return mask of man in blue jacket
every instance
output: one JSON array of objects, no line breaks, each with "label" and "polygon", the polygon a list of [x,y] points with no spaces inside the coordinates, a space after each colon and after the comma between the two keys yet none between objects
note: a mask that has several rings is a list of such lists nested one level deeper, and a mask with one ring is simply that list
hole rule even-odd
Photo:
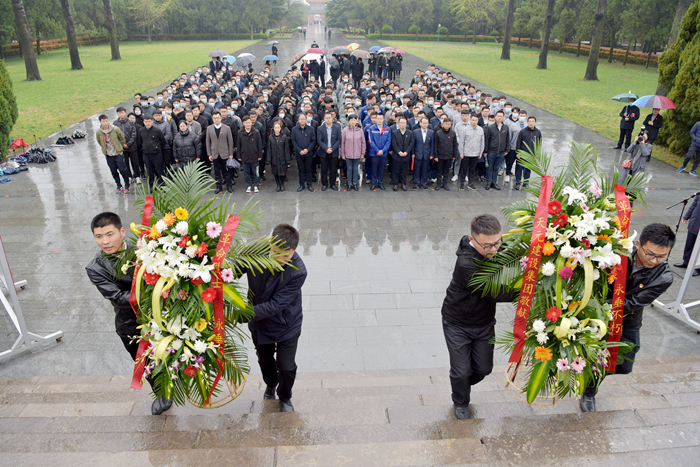
[{"label": "man in blue jacket", "polygon": [[307,186],[309,191],[313,192],[315,191],[312,184],[313,158],[316,141],[316,133],[310,125],[307,125],[307,120],[306,115],[300,114],[298,118],[298,123],[292,130],[291,135],[291,139],[298,165],[300,185],[297,191],[300,192]]},{"label": "man in blue jacket", "polygon": [[321,173],[322,191],[327,191],[329,179],[330,177],[330,186],[332,190],[338,191],[338,187],[336,184],[336,180],[338,168],[339,150],[341,142],[341,131],[340,126],[333,123],[333,112],[326,112],[324,116],[324,124],[318,127],[316,138],[319,148],[318,155],[321,159]]},{"label": "man in blue jacket", "polygon": [[434,131],[428,128],[429,120],[426,116],[422,116],[420,122],[420,128],[414,130],[414,143],[413,160],[414,182],[413,191],[417,191],[419,187],[427,192],[428,173],[430,162],[433,156],[434,148]]},{"label": "man in blue jacket", "polygon": [[688,152],[683,162],[683,165],[676,171],[683,172],[690,161],[694,156],[695,159],[690,174],[697,177],[696,169],[700,163],[700,121],[695,123],[690,132],[691,140],[691,144]]},{"label": "man in blue jacket", "polygon": [[302,326],[302,289],[307,273],[304,263],[296,252],[299,240],[299,233],[292,225],[280,224],[272,230],[273,245],[269,254],[280,264],[280,269],[275,271],[264,270],[262,272],[250,269],[244,270],[247,276],[249,289],[249,298],[254,308],[254,316],[249,323],[249,328],[256,351],[263,378],[267,386],[264,395],[265,400],[275,400],[275,389],[279,398],[280,412],[293,412],[294,408],[291,402],[292,390],[297,369],[295,357]]},{"label": "man in blue jacket", "polygon": [[378,112],[375,112],[376,123],[370,127],[368,132],[369,138],[369,156],[372,163],[372,183],[371,188],[374,192],[378,186],[381,190],[385,190],[384,183],[384,173],[387,161],[387,157],[391,144],[391,131],[384,123],[384,115]]},{"label": "man in blue jacket", "polygon": [[[636,99],[632,98],[629,104],[624,107],[620,113],[621,120],[620,125],[620,135],[618,143],[614,149],[620,149],[629,147],[636,120],[638,120],[640,116],[639,108],[633,104]],[[625,141],[624,146],[622,146],[624,138]]]}]

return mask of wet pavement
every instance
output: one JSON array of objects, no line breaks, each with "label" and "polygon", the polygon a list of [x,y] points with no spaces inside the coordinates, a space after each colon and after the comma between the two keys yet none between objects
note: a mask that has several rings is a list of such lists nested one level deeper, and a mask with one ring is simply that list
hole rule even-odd
[{"label": "wet pavement", "polygon": [[[304,324],[298,352],[299,372],[324,372],[437,368],[445,378],[448,360],[440,323],[440,306],[454,266],[456,245],[468,231],[471,217],[485,212],[500,213],[501,207],[527,195],[508,186],[502,191],[372,192],[365,188],[358,192],[275,192],[268,180],[254,198],[263,214],[261,228],[264,234],[281,221],[295,225],[301,233],[300,252],[309,273],[304,289]],[[18,293],[29,331],[42,334],[61,330],[66,334],[61,343],[0,363],[0,376],[120,375],[129,374],[132,364],[114,331],[113,310],[86,278],[84,268],[97,251],[88,225],[93,215],[106,210],[117,212],[126,223],[139,219],[133,196],[115,195],[113,179],[94,139],[98,123],[95,116],[66,128],[68,133],[80,128],[88,134],[69,149],[53,148],[58,161],[44,166],[32,165],[28,173],[13,176],[12,183],[0,186],[0,232],[16,280],[28,280],[28,287]],[[680,208],[664,209],[699,189],[698,179],[676,173],[674,168],[654,160],[646,168],[651,177],[647,209],[641,209],[632,216],[632,229],[639,231],[649,222],[676,224]],[[596,145],[600,166],[607,171],[621,162],[621,153],[612,149],[615,142],[517,99],[509,99],[537,116],[546,148],[555,154],[555,165],[565,163],[570,139]],[[640,358],[700,355],[700,339],[693,329],[658,310],[646,309]],[[308,39],[284,39],[279,46],[281,59],[277,73],[287,70],[292,56],[310,45],[315,33],[321,46],[322,26],[309,29]],[[0,314],[0,349],[8,349],[16,337],[13,326],[4,314]],[[407,85],[416,68],[426,69],[428,63],[413,56],[405,56],[401,84]],[[498,305],[498,331],[509,328],[514,309],[509,305]],[[680,260],[687,229],[680,227],[678,243],[671,256],[672,264]],[[240,207],[254,196],[244,194],[240,177],[232,198]],[[700,278],[693,279],[685,301],[700,299]],[[262,58],[269,50],[262,42],[243,50]],[[368,48],[367,41],[332,36],[331,46],[357,42]],[[674,300],[682,279],[678,276],[673,286],[662,298],[666,303]],[[297,171],[293,163],[288,188],[296,187]],[[117,104],[104,112],[114,119]],[[496,363],[505,363],[506,356],[497,352]],[[254,353],[250,352],[253,372],[257,372]],[[56,134],[39,144],[55,143]],[[697,308],[690,313],[698,321]]]}]

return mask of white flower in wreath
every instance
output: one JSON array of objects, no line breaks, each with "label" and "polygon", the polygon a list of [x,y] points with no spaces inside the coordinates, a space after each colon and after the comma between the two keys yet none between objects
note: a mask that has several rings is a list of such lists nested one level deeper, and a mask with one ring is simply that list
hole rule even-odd
[{"label": "white flower in wreath", "polygon": [[586,250],[581,247],[576,247],[573,251],[574,264],[578,263],[583,264],[586,258],[591,256],[591,252],[590,250]]},{"label": "white flower in wreath", "polygon": [[591,255],[591,260],[598,262],[599,268],[602,269],[606,269],[614,266],[620,264],[621,260],[620,256],[612,251],[612,243],[608,243],[602,247],[595,247]]},{"label": "white flower in wreath", "polygon": [[188,258],[184,255],[178,252],[177,249],[170,249],[167,253],[166,258],[168,265],[172,268],[178,268],[180,264],[187,261]]},{"label": "white flower in wreath", "polygon": [[541,319],[537,319],[533,322],[532,327],[534,331],[539,333],[544,331],[545,329],[545,324]]},{"label": "white flower in wreath", "polygon": [[600,271],[598,269],[594,269],[593,272],[593,277],[594,281],[596,281],[600,279]]},{"label": "white flower in wreath", "polygon": [[595,215],[591,213],[584,213],[578,222],[573,223],[574,227],[576,227],[576,232],[574,237],[577,241],[581,240],[589,234],[595,234],[597,230],[596,229],[596,224]]},{"label": "white flower in wreath", "polygon": [[181,236],[186,236],[189,232],[189,226],[187,222],[185,221],[181,221],[176,224],[174,231]]},{"label": "white flower in wreath", "polygon": [[[579,320],[576,318],[572,316],[568,318],[571,320],[571,328],[575,328],[579,324]],[[571,298],[572,297],[567,298],[570,300]]]},{"label": "white flower in wreath", "polygon": [[587,202],[587,195],[579,191],[572,187],[566,186],[562,193],[569,197],[568,202],[569,205],[579,204],[581,202]]},{"label": "white flower in wreath", "polygon": [[177,248],[178,244],[177,238],[169,234],[164,236],[163,236],[158,239],[158,243],[162,246],[164,251],[168,251]]},{"label": "white flower in wreath", "polygon": [[194,349],[196,353],[202,354],[206,352],[207,348],[207,343],[201,340],[196,340],[194,343]]},{"label": "white flower in wreath", "polygon": [[571,258],[573,257],[574,249],[570,244],[568,241],[560,247],[560,255],[565,258]]},{"label": "white flower in wreath", "polygon": [[157,248],[158,244],[156,240],[150,240],[147,245],[147,246],[150,251],[154,251]]},{"label": "white flower in wreath", "polygon": [[181,362],[188,362],[192,356],[192,354],[189,348],[188,347],[184,347],[183,353],[181,354],[180,359]]},{"label": "white flower in wreath", "polygon": [[635,240],[637,234],[636,229],[633,234],[630,237],[623,239],[620,240],[620,245],[629,252],[631,253],[633,251],[634,245],[634,238]]},{"label": "white flower in wreath", "polygon": [[203,282],[207,283],[211,282],[211,272],[215,266],[213,265],[206,265],[208,258],[205,256],[200,264],[190,264],[189,268],[193,271],[191,277],[192,279],[201,278]]},{"label": "white flower in wreath", "polygon": [[543,265],[541,270],[544,276],[552,276],[556,271],[556,267],[553,262],[549,261]]},{"label": "white flower in wreath", "polygon": [[158,221],[157,222],[155,225],[156,230],[160,233],[162,233],[167,227],[167,225],[162,219]]},{"label": "white flower in wreath", "polygon": [[182,319],[182,316],[177,316],[177,317],[168,323],[166,324],[166,328],[171,334],[176,335],[180,335],[184,326]]},{"label": "white flower in wreath", "polygon": [[191,328],[186,328],[179,337],[183,339],[184,340],[192,341],[196,339],[196,338],[200,336],[200,333],[193,328],[195,327],[189,327]]},{"label": "white flower in wreath", "polygon": [[182,347],[183,343],[184,342],[180,339],[174,339],[171,344],[171,345],[175,351],[179,350]]},{"label": "white flower in wreath", "polygon": [[207,347],[209,350],[216,351],[216,349],[218,346],[219,345],[212,343],[214,342],[209,342],[207,345]]},{"label": "white flower in wreath", "polygon": [[544,345],[549,339],[549,337],[547,333],[543,332],[539,332],[536,337],[537,341],[539,344]]},{"label": "white flower in wreath", "polygon": [[196,254],[197,246],[193,245],[189,246],[185,249],[185,254],[190,258],[194,258]]},{"label": "white flower in wreath", "polygon": [[189,267],[189,263],[182,263],[178,268],[177,275],[183,278],[188,278],[190,277],[192,272]]}]

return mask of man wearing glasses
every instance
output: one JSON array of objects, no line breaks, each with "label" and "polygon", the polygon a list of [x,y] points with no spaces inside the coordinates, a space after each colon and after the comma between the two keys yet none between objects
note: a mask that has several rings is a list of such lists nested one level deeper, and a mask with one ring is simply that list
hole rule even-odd
[{"label": "man wearing glasses", "polygon": [[[635,357],[640,347],[640,329],[642,325],[642,314],[644,307],[648,306],[669,288],[673,281],[673,276],[667,261],[668,256],[675,242],[675,235],[672,229],[666,225],[658,223],[648,225],[644,228],[628,263],[625,300],[621,336],[621,341],[632,343],[636,346],[624,356],[629,359],[617,365],[615,372],[619,374],[631,374]],[[581,397],[580,405],[582,412],[595,412],[595,397],[598,387],[592,382]]]},{"label": "man wearing glasses", "polygon": [[474,218],[471,223],[471,235],[462,237],[457,252],[457,259],[451,282],[447,289],[442,308],[442,323],[450,360],[450,377],[455,415],[458,420],[471,418],[468,410],[471,386],[480,382],[492,371],[494,344],[489,342],[495,335],[495,315],[497,302],[511,302],[514,297],[513,293],[502,291],[498,297],[494,298],[490,295],[482,296],[482,290],[469,285],[472,275],[480,269],[474,261],[487,261],[495,256],[502,243],[501,226],[497,218],[491,215],[484,214]]}]

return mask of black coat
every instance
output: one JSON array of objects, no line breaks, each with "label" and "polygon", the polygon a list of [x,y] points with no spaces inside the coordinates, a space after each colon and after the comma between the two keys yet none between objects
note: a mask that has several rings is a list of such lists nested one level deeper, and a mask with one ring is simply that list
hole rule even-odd
[{"label": "black coat", "polygon": [[[406,160],[410,161],[413,153],[414,143],[413,131],[407,127],[405,132],[402,136],[400,129],[397,129],[392,132],[391,144],[392,158],[396,160]],[[399,156],[399,152],[406,152],[407,156],[403,157]]]},{"label": "black coat", "polygon": [[647,132],[649,136],[649,142],[653,144],[658,135],[659,131],[663,124],[663,118],[660,114],[655,117],[653,123],[651,120],[653,114],[648,114],[643,123]]},{"label": "black coat", "polygon": [[173,140],[173,159],[180,163],[185,163],[197,160],[201,157],[201,143],[200,138],[188,129],[185,133],[178,131]]},{"label": "black coat", "polygon": [[505,122],[501,126],[500,132],[496,123],[492,125],[487,125],[484,129],[484,139],[485,137],[484,151],[488,153],[503,153],[509,150],[510,146],[510,134],[509,129]]},{"label": "black coat", "polygon": [[246,270],[249,289],[249,298],[254,308],[254,317],[249,324],[250,333],[255,335],[255,339],[258,345],[277,343],[290,339],[300,333],[303,319],[302,310],[302,287],[305,281],[307,273],[304,263],[296,252],[292,257],[291,265],[287,265],[282,272],[272,273],[266,270],[262,272],[250,270]]},{"label": "black coat", "polygon": [[542,136],[540,130],[536,128],[531,130],[529,127],[525,127],[520,131],[516,140],[516,144],[515,146],[516,150],[521,150],[533,152],[535,143],[541,143]]},{"label": "black coat", "polygon": [[272,131],[267,142],[267,150],[268,158],[270,161],[273,175],[278,175],[283,176],[287,175],[288,170],[287,165],[291,163],[291,147],[290,138],[284,133],[280,132],[279,138]]},{"label": "black coat", "polygon": [[[621,110],[620,115],[621,119],[620,126],[621,129],[626,129],[630,130],[634,129],[635,123],[640,117],[640,112],[638,107],[632,104],[628,104]],[[625,120],[625,115],[626,113],[629,120]]]},{"label": "black coat", "polygon": [[435,138],[434,149],[434,157],[437,159],[456,159],[459,155],[459,148],[455,131],[451,128],[447,131],[441,128],[434,131]]},{"label": "black coat", "polygon": [[258,162],[258,159],[262,157],[262,142],[260,134],[256,129],[252,128],[249,134],[243,130],[239,131],[237,141],[237,157],[241,162],[250,164]]},{"label": "black coat", "polygon": [[[129,302],[132,279],[131,274],[122,274],[121,271],[117,271],[116,263],[119,258],[118,255],[107,255],[100,251],[94,257],[85,268],[88,276],[93,285],[95,285],[102,296],[111,302],[115,312],[127,312],[134,314]],[[117,280],[117,274],[119,274],[119,278]]]},{"label": "black coat", "polygon": [[688,221],[688,233],[698,234],[700,230],[700,196],[696,196],[693,201],[688,210],[683,217],[684,219]]},{"label": "black coat", "polygon": [[313,156],[314,150],[316,143],[316,132],[314,128],[307,123],[303,130],[299,124],[292,128],[291,137],[291,141],[296,155],[300,155],[300,151],[307,149],[309,152],[304,156]]},{"label": "black coat", "polygon": [[359,80],[361,79],[364,73],[364,63],[358,60],[356,60],[354,64],[352,66],[352,75],[354,79]]},{"label": "black coat", "polygon": [[145,127],[140,128],[137,133],[137,141],[138,145],[142,150],[144,155],[157,155],[162,153],[162,149],[166,147],[167,143],[163,134],[159,129],[154,126],[151,126],[150,130]]},{"label": "black coat", "polygon": [[[641,326],[642,322],[642,315],[644,307],[648,306],[669,288],[673,281],[673,275],[667,262],[658,263],[654,268],[642,268],[634,273],[634,263],[630,261],[627,268],[627,277],[624,310],[623,315],[623,329],[625,326],[637,328]],[[634,248],[632,258],[635,258],[637,252]],[[612,299],[612,286],[609,293]]]},{"label": "black coat", "polygon": [[496,302],[509,302],[513,300],[514,294],[504,290],[495,298],[490,294],[482,297],[482,290],[469,285],[472,275],[480,269],[474,260],[485,262],[486,258],[481,255],[471,246],[468,236],[464,236],[461,240],[456,253],[458,256],[451,281],[447,289],[441,312],[443,319],[451,323],[472,328],[484,327],[495,323]]}]

